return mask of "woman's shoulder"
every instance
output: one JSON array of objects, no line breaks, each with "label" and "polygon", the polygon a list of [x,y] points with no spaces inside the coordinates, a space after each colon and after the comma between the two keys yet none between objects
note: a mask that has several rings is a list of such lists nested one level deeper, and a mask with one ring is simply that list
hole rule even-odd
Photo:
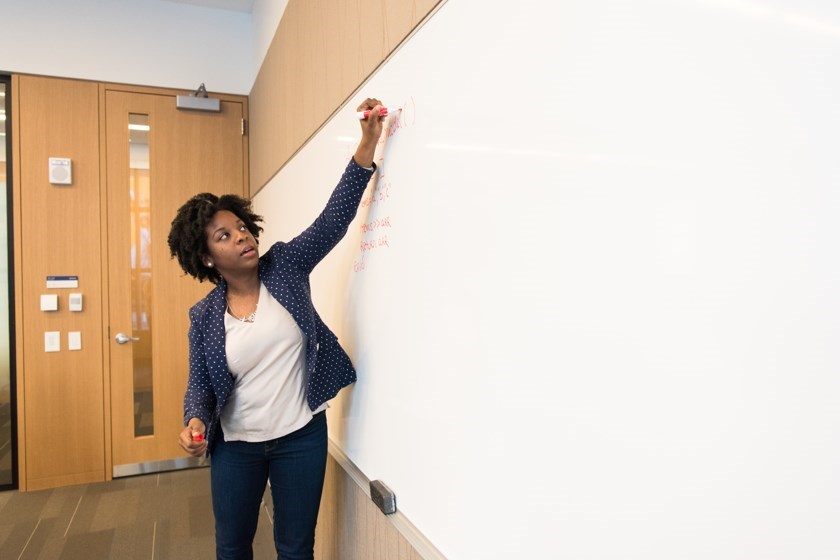
[{"label": "woman's shoulder", "polygon": [[278,241],[271,245],[271,246],[260,258],[260,266],[263,267],[270,268],[280,262],[281,256],[286,246],[286,242]]},{"label": "woman's shoulder", "polygon": [[266,254],[267,258],[273,258],[279,256],[283,251],[286,245],[286,243],[282,241],[278,241],[273,243]]},{"label": "woman's shoulder", "polygon": [[191,307],[189,311],[189,315],[191,319],[196,319],[202,316],[217,303],[220,298],[224,299],[223,289],[221,285],[216,285],[209,293]]}]

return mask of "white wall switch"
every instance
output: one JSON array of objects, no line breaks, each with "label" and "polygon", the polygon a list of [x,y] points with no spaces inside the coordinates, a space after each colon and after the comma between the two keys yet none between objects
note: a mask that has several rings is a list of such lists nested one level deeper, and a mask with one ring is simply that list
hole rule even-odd
[{"label": "white wall switch", "polygon": [[72,312],[77,312],[82,311],[83,307],[83,297],[81,293],[69,293],[69,310]]},{"label": "white wall switch", "polygon": [[45,352],[60,352],[60,331],[46,331],[44,335]]},{"label": "white wall switch", "polygon": [[40,297],[40,309],[43,311],[58,311],[58,298],[57,294],[42,294]]},{"label": "white wall switch", "polygon": [[81,333],[78,331],[72,331],[68,333],[68,350],[81,350]]},{"label": "white wall switch", "polygon": [[49,181],[51,184],[66,185],[72,184],[72,168],[71,159],[67,158],[49,158]]}]

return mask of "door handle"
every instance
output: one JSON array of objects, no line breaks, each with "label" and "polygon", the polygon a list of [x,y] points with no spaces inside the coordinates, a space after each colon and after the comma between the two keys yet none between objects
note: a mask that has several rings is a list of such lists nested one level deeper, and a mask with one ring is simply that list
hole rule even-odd
[{"label": "door handle", "polygon": [[137,337],[130,337],[122,333],[118,333],[115,337],[115,341],[119,344],[124,344],[131,341],[137,341],[140,339]]}]

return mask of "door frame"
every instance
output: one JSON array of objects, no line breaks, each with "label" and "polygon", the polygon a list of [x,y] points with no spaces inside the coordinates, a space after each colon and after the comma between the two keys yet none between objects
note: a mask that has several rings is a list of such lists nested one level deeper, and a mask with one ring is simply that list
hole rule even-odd
[{"label": "door frame", "polygon": [[[111,340],[117,331],[112,329],[110,323],[109,245],[110,241],[108,222],[107,148],[106,129],[106,94],[110,91],[168,96],[189,95],[192,91],[111,83],[99,83],[100,137],[100,165],[101,189],[100,210],[102,268],[101,266],[103,345],[102,365],[103,377],[105,461],[104,469],[106,481],[115,478],[113,460],[112,437]],[[136,465],[120,469],[116,477],[127,476],[203,465],[205,461],[185,456],[184,458]],[[242,103],[244,124],[242,150],[244,196],[249,196],[250,190],[249,175],[250,171],[248,133],[248,97],[244,96],[212,93],[212,97],[227,101]]]}]

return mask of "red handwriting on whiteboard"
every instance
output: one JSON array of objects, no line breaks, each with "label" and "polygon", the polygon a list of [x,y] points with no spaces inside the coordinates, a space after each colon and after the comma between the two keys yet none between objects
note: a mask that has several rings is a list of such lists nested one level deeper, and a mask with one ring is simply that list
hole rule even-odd
[{"label": "red handwriting on whiteboard", "polygon": [[354,259],[354,272],[360,272],[366,269],[365,257],[364,252],[359,259]]},{"label": "red handwriting on whiteboard", "polygon": [[416,104],[413,97],[411,97],[400,107],[401,109],[391,121],[388,125],[386,136],[389,138],[395,134],[401,129],[413,126],[416,124]]},{"label": "red handwriting on whiteboard", "polygon": [[383,181],[377,186],[377,191],[378,201],[382,202],[390,198],[390,194],[391,184],[389,181]]},{"label": "red handwriting on whiteboard", "polygon": [[375,204],[376,200],[375,192],[370,195],[366,196],[361,200],[360,204],[362,208],[365,208],[374,204]]},{"label": "red handwriting on whiteboard", "polygon": [[379,202],[385,202],[390,198],[391,182],[385,179],[385,175],[383,173],[380,177],[372,193],[362,198],[360,205],[363,208],[374,205]]},{"label": "red handwriting on whiteboard", "polygon": [[376,249],[389,247],[388,238],[387,234],[384,234],[375,239],[367,240],[362,240],[360,243],[360,249],[362,253],[372,251]]},{"label": "red handwriting on whiteboard", "polygon": [[380,228],[391,227],[390,216],[386,216],[386,217],[373,220],[369,222],[365,223],[360,226],[360,231],[363,233],[367,233],[376,230]]},{"label": "red handwriting on whiteboard", "polygon": [[[353,270],[357,273],[364,271],[369,264],[365,257],[373,251],[381,252],[381,249],[391,248],[388,234],[384,231],[389,231],[392,226],[390,214],[382,217],[367,216],[369,220],[359,226],[363,238],[359,243],[359,255],[354,259]],[[363,198],[360,203],[362,208],[376,206],[376,210],[371,209],[371,213],[376,214],[384,213],[387,204],[391,196],[391,183],[386,177],[385,173],[381,172],[372,191]]]}]

